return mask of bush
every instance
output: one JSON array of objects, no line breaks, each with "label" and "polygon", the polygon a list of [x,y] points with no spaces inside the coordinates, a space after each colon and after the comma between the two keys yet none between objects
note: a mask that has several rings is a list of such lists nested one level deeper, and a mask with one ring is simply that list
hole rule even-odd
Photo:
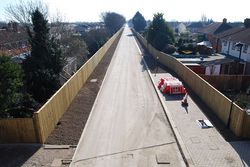
[{"label": "bush", "polygon": [[209,48],[205,46],[197,46],[197,51],[201,54],[206,55],[210,55],[214,52],[212,48]]},{"label": "bush", "polygon": [[165,53],[170,54],[174,54],[172,53],[176,52],[176,50],[177,50],[175,46],[171,45],[166,45],[166,46],[163,51]]},{"label": "bush", "polygon": [[17,118],[23,118],[32,117],[34,112],[36,112],[36,111],[40,106],[29,94],[25,93],[23,95],[22,93],[20,100],[16,105],[16,106],[9,109],[7,111],[10,117]]},{"label": "bush", "polygon": [[88,47],[89,52],[90,54],[89,53],[89,58],[97,52],[95,51],[99,51],[97,50],[102,47],[108,39],[109,37],[108,32],[104,29],[93,29],[88,32],[84,34],[83,33],[83,38],[85,41]]}]

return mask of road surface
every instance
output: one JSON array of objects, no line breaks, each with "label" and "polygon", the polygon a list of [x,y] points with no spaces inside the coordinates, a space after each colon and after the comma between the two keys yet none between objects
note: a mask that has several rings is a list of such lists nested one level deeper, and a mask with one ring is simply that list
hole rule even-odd
[{"label": "road surface", "polygon": [[71,164],[72,167],[78,166],[89,167],[138,167],[165,166],[157,163],[170,163],[167,166],[186,166],[178,149],[175,138],[158,99],[146,70],[145,70],[140,56],[140,52],[130,29],[126,26],[117,47],[96,101],[94,105],[88,121],[81,137]]}]

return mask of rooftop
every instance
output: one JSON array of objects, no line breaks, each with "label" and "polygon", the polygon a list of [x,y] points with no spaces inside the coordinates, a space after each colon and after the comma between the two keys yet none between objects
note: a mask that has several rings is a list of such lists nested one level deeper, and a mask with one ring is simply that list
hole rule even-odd
[{"label": "rooftop", "polygon": [[235,33],[230,34],[232,35],[228,35],[226,36],[221,38],[221,39],[235,42],[240,42],[245,44],[250,45],[250,28],[241,28],[243,29],[238,29],[238,31],[235,30]]},{"label": "rooftop", "polygon": [[200,30],[201,33],[210,34],[216,35],[217,34],[232,28],[232,26],[227,23],[226,22],[225,20],[224,22],[220,22],[212,23],[205,27]]}]

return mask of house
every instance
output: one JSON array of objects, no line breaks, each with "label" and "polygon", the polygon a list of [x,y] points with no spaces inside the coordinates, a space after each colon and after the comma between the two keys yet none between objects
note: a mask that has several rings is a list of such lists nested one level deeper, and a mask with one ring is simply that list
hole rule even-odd
[{"label": "house", "polygon": [[226,20],[224,17],[223,22],[218,22],[212,23],[205,27],[200,30],[199,29],[199,33],[204,34],[208,40],[212,44],[212,48],[217,52],[219,52],[221,48],[220,44],[219,46],[219,40],[218,42],[219,38],[217,37],[217,33],[218,34],[222,32],[232,28],[232,26],[227,23],[227,18]]},{"label": "house", "polygon": [[213,61],[207,61],[203,63],[200,64],[205,68],[205,75],[218,75],[232,73],[232,68],[228,68],[231,67],[235,67],[233,66],[234,64],[234,60],[232,58],[224,57],[226,58],[211,60]]},{"label": "house", "polygon": [[245,19],[244,24],[244,25],[240,27],[236,27],[226,31],[225,32],[218,35],[222,44],[221,53],[232,57],[236,59],[238,64],[238,68],[236,73],[245,74],[250,74],[250,19]]},{"label": "house", "polygon": [[174,55],[174,57],[176,57],[178,61],[182,62],[182,63],[196,73],[200,75],[200,74],[211,75],[219,75],[221,70],[220,66],[217,66],[223,63],[234,61],[230,59],[227,59],[225,55],[200,55],[200,57],[194,56],[188,56]]},{"label": "house", "polygon": [[204,26],[205,25],[201,22],[192,22],[191,24],[186,27],[188,31],[190,31],[192,33],[198,33]]},{"label": "house", "polygon": [[178,24],[175,30],[175,32],[178,32],[179,34],[184,33],[188,32],[187,31],[186,27],[184,23],[179,23],[181,24]]}]

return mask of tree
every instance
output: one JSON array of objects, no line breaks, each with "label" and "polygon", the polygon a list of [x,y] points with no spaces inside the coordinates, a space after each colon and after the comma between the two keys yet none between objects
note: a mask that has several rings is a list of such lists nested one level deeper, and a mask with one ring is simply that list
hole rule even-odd
[{"label": "tree", "polygon": [[5,14],[9,20],[13,20],[11,21],[17,22],[24,26],[28,29],[31,24],[31,14],[38,8],[39,10],[43,15],[46,19],[48,16],[48,6],[41,0],[18,0],[18,3],[14,5],[10,5],[6,7],[5,12]]},{"label": "tree", "polygon": [[89,51],[88,53],[87,45],[84,40],[80,37],[76,36],[69,36],[71,37],[66,37],[61,39],[60,41],[61,45],[63,48],[63,55],[66,57],[76,57],[77,63],[77,68],[79,69],[88,59]]},{"label": "tree", "polygon": [[23,72],[21,67],[19,64],[12,62],[10,58],[6,56],[2,55],[0,55],[0,103],[0,117],[3,118],[10,117],[10,115],[8,112],[9,109],[13,107],[17,104],[21,97],[21,93],[20,92],[23,85]]},{"label": "tree", "polygon": [[144,29],[146,26],[146,21],[140,12],[137,11],[133,18],[132,17],[132,22],[134,26],[134,29],[139,32],[143,30],[144,30]]},{"label": "tree", "polygon": [[97,52],[99,48],[103,46],[108,39],[108,34],[106,30],[104,29],[93,29],[91,30],[85,34],[84,35],[83,37],[87,44],[89,52],[90,52],[90,56],[88,57],[91,57],[95,52],[96,54],[96,50]]},{"label": "tree", "polygon": [[158,14],[154,14],[153,21],[151,22],[147,31],[147,41],[158,50],[163,51],[167,44],[173,44],[175,41],[174,35],[172,30],[169,27],[167,23],[163,17],[163,14],[161,13],[156,13]]},{"label": "tree", "polygon": [[124,25],[126,21],[125,17],[117,13],[111,12],[105,12],[107,13],[102,13],[102,19],[104,23],[106,28],[110,35],[113,35],[115,33]]},{"label": "tree", "polygon": [[30,41],[31,47],[31,55],[26,58],[23,65],[25,73],[25,78],[28,92],[34,97],[34,99],[41,103],[45,102],[60,86],[59,78],[59,74],[63,68],[64,60],[62,56],[62,52],[55,38],[50,37],[49,30],[47,23],[48,22],[44,17],[42,13],[37,9],[32,13],[33,32],[29,32]]}]

